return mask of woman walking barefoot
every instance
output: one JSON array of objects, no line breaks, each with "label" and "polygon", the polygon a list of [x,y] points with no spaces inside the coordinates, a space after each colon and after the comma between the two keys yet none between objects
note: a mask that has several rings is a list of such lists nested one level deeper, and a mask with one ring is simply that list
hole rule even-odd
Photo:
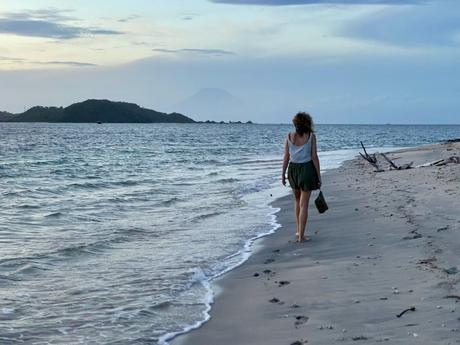
[{"label": "woman walking barefoot", "polygon": [[298,112],[293,119],[293,123],[295,127],[295,131],[288,134],[285,143],[285,150],[282,171],[282,183],[286,186],[286,170],[288,170],[288,179],[294,195],[295,201],[296,231],[296,238],[299,243],[310,239],[304,236],[308,217],[308,208],[311,191],[321,187],[320,163],[317,154],[316,136],[313,131],[313,122],[311,116],[304,112]]}]

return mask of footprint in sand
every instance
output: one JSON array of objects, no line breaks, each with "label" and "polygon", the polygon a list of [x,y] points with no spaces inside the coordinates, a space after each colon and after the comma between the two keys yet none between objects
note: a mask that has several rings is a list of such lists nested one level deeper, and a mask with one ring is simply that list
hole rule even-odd
[{"label": "footprint in sand", "polygon": [[276,272],[269,269],[264,270],[263,272],[267,277],[268,280],[270,277],[274,277],[276,274]]},{"label": "footprint in sand", "polygon": [[289,345],[303,345],[308,343],[308,340],[304,339],[296,341],[295,341]]},{"label": "footprint in sand", "polygon": [[308,322],[309,318],[309,317],[302,315],[300,315],[295,317],[296,321],[295,322],[295,327],[297,328],[299,326],[304,324]]},{"label": "footprint in sand", "polygon": [[290,282],[288,281],[275,281],[275,283],[277,283],[279,287],[285,286],[290,284]]}]

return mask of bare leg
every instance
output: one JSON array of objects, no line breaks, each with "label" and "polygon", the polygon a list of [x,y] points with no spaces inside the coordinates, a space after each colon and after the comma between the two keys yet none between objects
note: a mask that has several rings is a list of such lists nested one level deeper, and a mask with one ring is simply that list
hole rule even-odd
[{"label": "bare leg", "polygon": [[308,218],[308,208],[311,191],[303,191],[301,192],[300,201],[300,210],[298,220],[298,230],[299,234],[298,235],[299,241],[303,241],[305,240],[304,236],[306,227],[306,225]]},{"label": "bare leg", "polygon": [[296,189],[293,189],[294,196],[295,202],[294,208],[295,212],[296,222],[296,237],[298,240],[299,232],[299,223],[300,205],[301,191]]}]

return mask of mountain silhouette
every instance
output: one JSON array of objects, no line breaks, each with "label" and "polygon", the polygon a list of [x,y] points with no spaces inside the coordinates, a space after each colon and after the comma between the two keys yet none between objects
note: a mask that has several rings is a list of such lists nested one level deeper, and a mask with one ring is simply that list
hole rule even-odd
[{"label": "mountain silhouette", "polygon": [[174,105],[174,109],[188,114],[192,114],[193,117],[200,120],[213,119],[221,119],[219,120],[234,118],[243,115],[243,111],[244,107],[243,102],[226,90],[217,88],[206,88],[201,90],[179,103]]}]

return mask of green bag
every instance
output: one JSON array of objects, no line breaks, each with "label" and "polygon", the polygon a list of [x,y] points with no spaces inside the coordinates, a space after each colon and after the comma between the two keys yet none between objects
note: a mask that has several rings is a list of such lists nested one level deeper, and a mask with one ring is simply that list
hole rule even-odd
[{"label": "green bag", "polygon": [[318,196],[314,201],[319,213],[321,214],[325,212],[328,210],[328,206],[325,199],[323,194],[321,190]]}]

